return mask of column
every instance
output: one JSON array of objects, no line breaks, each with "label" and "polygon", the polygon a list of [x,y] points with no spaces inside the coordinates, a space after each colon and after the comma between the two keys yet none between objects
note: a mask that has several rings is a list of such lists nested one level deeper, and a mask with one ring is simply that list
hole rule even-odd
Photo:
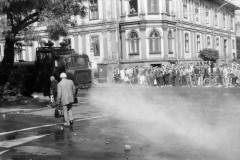
[{"label": "column", "polygon": [[181,31],[179,27],[176,33],[177,35],[177,37],[176,42],[177,40],[176,45],[176,51],[177,55],[176,55],[178,60],[182,58],[182,54],[181,49],[182,44],[181,41],[182,43],[181,38]]},{"label": "column", "polygon": [[181,59],[185,59],[185,38],[184,31],[181,27],[180,32],[181,36],[180,40],[181,50],[182,54],[181,52]]},{"label": "column", "polygon": [[33,42],[33,45],[31,49],[32,55],[32,61],[35,61],[36,57],[36,50],[37,42]]},{"label": "column", "polygon": [[[83,32],[81,33],[82,37],[82,50],[83,52],[81,53],[87,54],[86,49],[86,32]],[[91,38],[91,37],[90,36],[90,38]]]},{"label": "column", "polygon": [[28,61],[29,61],[29,46],[26,46],[25,49],[26,50],[25,55],[25,60]]},{"label": "column", "polygon": [[76,35],[73,35],[74,39],[74,46],[75,52],[79,54],[79,45],[78,34],[74,34]]},{"label": "column", "polygon": [[115,14],[116,10],[118,13],[118,11],[115,7],[115,3],[117,3],[116,0],[111,0],[110,4],[111,2],[111,19],[116,19]]},{"label": "column", "polygon": [[227,59],[231,60],[232,58],[232,48],[231,41],[231,37],[228,37],[227,40],[228,41],[227,44]]},{"label": "column", "polygon": [[102,0],[102,6],[103,4],[102,8],[103,20],[104,21],[106,21],[106,14],[108,11],[106,10],[108,10],[106,6],[106,0]]},{"label": "column", "polygon": [[125,30],[121,30],[121,51],[120,55],[122,55],[120,57],[124,60],[128,59],[127,58],[126,49],[126,41]]},{"label": "column", "polygon": [[103,60],[107,60],[108,58],[108,42],[107,35],[108,37],[107,33],[107,30],[106,30],[102,32],[103,36],[103,43],[104,41],[103,45],[104,49],[103,47],[104,54],[103,52]]},{"label": "column", "polygon": [[224,58],[223,53],[224,44],[224,40],[222,36],[220,36],[219,39],[219,45],[220,43],[219,48],[219,59],[223,60],[222,59]]},{"label": "column", "polygon": [[141,40],[141,55],[140,53],[141,59],[147,59],[146,50],[146,43],[147,45],[146,40],[146,26],[144,25],[145,26],[140,26]]},{"label": "column", "polygon": [[174,47],[173,45],[174,49],[174,58],[178,59],[178,51],[179,53],[178,46],[178,36],[179,36],[177,31],[178,31],[175,27],[174,32]]},{"label": "column", "polygon": [[117,49],[118,47],[116,41],[116,32],[117,31],[113,30],[111,32],[111,47],[112,53],[109,53],[113,55],[111,55],[112,59],[113,60],[118,60]]},{"label": "column", "polygon": [[126,15],[125,4],[125,0],[121,0],[121,17],[125,17]]},{"label": "column", "polygon": [[140,0],[140,13],[145,14],[145,11],[144,0]]},{"label": "column", "polygon": [[166,19],[166,14],[167,16],[166,9],[166,0],[161,0],[162,4],[162,11],[161,16],[162,14],[162,19]]},{"label": "column", "polygon": [[196,33],[194,30],[192,33],[192,45],[193,43],[192,47],[193,45],[192,50],[192,59],[196,59],[197,57],[197,52],[196,47],[197,49],[196,45],[197,47]]},{"label": "column", "polygon": [[168,59],[168,54],[169,50],[168,49],[168,35],[167,26],[163,26],[163,45],[164,55],[164,59]]}]

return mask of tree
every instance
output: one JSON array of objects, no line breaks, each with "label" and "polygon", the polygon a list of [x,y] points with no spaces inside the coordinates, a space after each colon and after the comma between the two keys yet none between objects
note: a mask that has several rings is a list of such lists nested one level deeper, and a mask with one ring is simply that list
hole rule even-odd
[{"label": "tree", "polygon": [[2,31],[2,36],[5,40],[4,57],[2,62],[2,66],[7,69],[12,68],[14,61],[14,44],[19,41],[23,41],[27,43],[31,40],[36,40],[35,32],[33,24],[36,22],[44,24],[47,28],[46,32],[49,34],[50,38],[54,40],[58,40],[60,36],[66,36],[68,33],[68,29],[72,27],[76,22],[71,18],[78,15],[82,18],[86,16],[87,9],[84,5],[83,0],[0,0],[0,14],[3,18],[1,19],[0,26],[0,31]]},{"label": "tree", "polygon": [[207,48],[202,50],[201,50],[199,54],[199,58],[204,59],[202,60],[206,61],[216,62],[217,59],[219,59],[219,52],[216,50]]}]

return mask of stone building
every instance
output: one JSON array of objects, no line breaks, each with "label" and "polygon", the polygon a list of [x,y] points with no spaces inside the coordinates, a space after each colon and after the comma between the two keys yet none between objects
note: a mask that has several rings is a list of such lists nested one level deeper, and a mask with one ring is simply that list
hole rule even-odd
[{"label": "stone building", "polygon": [[[57,47],[61,41],[66,41],[77,53],[81,54],[85,53],[89,55],[94,70],[99,71],[100,77],[104,77],[111,72],[112,68],[116,66],[131,66],[140,65],[144,66],[157,65],[165,63],[201,61],[198,56],[200,50],[206,48],[213,48],[219,50],[220,60],[233,60],[236,56],[236,40],[235,17],[235,10],[240,8],[224,0],[89,0],[85,2],[89,9],[89,14],[84,20],[74,16],[78,25],[72,28],[68,37],[62,37],[59,41],[54,42]],[[35,55],[36,47],[40,46],[40,42],[33,42],[32,46],[23,47],[23,53],[21,58],[27,61],[31,61],[35,59]],[[43,40],[48,41],[48,35],[44,32],[45,27],[38,27],[37,29],[41,35]],[[3,54],[3,41],[0,41],[0,54]]]}]

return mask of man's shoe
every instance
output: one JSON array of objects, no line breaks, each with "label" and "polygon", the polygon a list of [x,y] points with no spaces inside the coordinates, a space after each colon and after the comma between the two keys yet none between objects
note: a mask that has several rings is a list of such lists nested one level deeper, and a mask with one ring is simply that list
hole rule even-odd
[{"label": "man's shoe", "polygon": [[70,125],[73,125],[73,121],[74,120],[70,121]]}]

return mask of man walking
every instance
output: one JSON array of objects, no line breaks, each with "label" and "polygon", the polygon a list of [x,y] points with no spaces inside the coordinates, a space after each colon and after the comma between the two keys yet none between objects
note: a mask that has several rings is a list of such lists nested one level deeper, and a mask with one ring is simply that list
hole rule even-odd
[{"label": "man walking", "polygon": [[65,121],[64,126],[69,126],[73,124],[72,106],[72,104],[74,101],[75,88],[74,84],[72,80],[68,80],[67,77],[66,73],[61,73],[60,76],[61,80],[62,79],[58,84],[58,89],[57,104],[61,104],[63,106],[64,118]]}]

